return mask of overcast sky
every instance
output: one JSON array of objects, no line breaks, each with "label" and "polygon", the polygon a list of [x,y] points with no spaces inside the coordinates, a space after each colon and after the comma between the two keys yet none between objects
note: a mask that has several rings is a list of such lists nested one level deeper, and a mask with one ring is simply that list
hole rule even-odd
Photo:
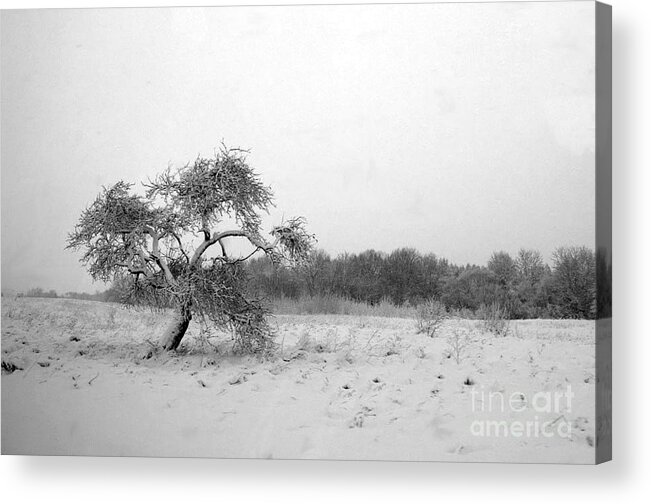
[{"label": "overcast sky", "polygon": [[594,245],[594,2],[357,6],[17,11],[2,13],[1,123],[2,289],[53,288],[60,291],[104,288],[92,284],[74,252],[64,250],[66,235],[101,188],[121,179],[140,183],[172,163],[179,166],[201,154],[210,155],[219,142],[252,149],[248,160],[276,194],[277,207],[265,222],[270,226],[284,216],[305,215],[322,248],[333,254],[371,249],[389,251],[406,245],[456,261],[484,264],[494,250],[539,249],[548,261],[557,245]]}]

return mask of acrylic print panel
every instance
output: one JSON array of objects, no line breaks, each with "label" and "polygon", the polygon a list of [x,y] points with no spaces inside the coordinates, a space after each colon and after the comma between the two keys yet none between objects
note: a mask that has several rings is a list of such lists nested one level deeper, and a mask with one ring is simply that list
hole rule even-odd
[{"label": "acrylic print panel", "polygon": [[3,11],[2,24],[2,453],[7,454],[582,463],[607,460],[610,452],[610,215],[609,8],[589,2],[518,3]]}]

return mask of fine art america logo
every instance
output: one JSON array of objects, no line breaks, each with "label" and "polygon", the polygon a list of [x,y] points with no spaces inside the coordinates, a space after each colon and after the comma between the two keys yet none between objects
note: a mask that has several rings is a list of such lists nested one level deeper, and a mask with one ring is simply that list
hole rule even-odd
[{"label": "fine art america logo", "polygon": [[486,391],[481,388],[473,388],[471,393],[472,409],[473,413],[492,417],[489,419],[475,419],[470,426],[470,431],[473,436],[483,437],[548,438],[556,436],[563,438],[570,438],[572,426],[565,415],[570,413],[574,395],[569,384],[564,391],[541,391],[527,397],[524,393],[516,392],[509,394],[499,391]]}]

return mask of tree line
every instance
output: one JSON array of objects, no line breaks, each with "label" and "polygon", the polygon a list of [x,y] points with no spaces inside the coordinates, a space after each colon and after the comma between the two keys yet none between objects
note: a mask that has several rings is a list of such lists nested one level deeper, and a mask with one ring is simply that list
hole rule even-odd
[{"label": "tree line", "polygon": [[110,302],[122,302],[122,297],[121,288],[115,284],[105,290],[93,293],[70,291],[60,294],[54,289],[46,290],[40,287],[31,288],[24,292],[17,293],[17,297],[44,298],[63,298],[83,300],[87,301]]},{"label": "tree line", "polygon": [[[422,254],[412,248],[400,248],[390,253],[368,250],[357,254],[345,253],[332,257],[323,250],[315,250],[303,266],[294,270],[277,268],[266,258],[253,258],[244,267],[250,278],[250,288],[255,293],[269,298],[313,296],[337,296],[373,305],[387,299],[396,305],[418,305],[427,300],[437,300],[444,304],[447,310],[469,315],[486,306],[497,304],[508,313],[509,318],[576,318],[591,319],[610,316],[610,292],[611,266],[606,263],[605,256],[586,247],[569,246],[557,248],[552,255],[552,265],[545,263],[539,251],[522,248],[514,257],[503,251],[494,252],[485,266],[467,264],[457,265],[433,254]],[[601,286],[597,297],[597,275]]]},{"label": "tree line", "polygon": [[[323,250],[314,250],[304,265],[296,269],[279,268],[267,257],[255,257],[240,265],[249,279],[248,289],[251,294],[271,299],[287,298],[298,299],[304,296],[335,296],[373,305],[386,300],[398,306],[417,306],[428,300],[438,300],[449,311],[471,316],[487,306],[497,304],[512,318],[576,318],[591,319],[611,316],[611,291],[612,267],[603,254],[584,247],[558,247],[553,253],[551,265],[544,262],[539,251],[521,248],[514,257],[503,251],[493,253],[485,266],[471,264],[457,265],[433,254],[422,254],[412,248],[399,248],[388,254],[372,250],[359,253],[342,253],[333,258]],[[59,296],[56,291],[33,288],[20,295],[27,297],[61,297],[106,302],[123,302],[125,288],[118,281],[106,290],[93,293],[69,292]]]}]

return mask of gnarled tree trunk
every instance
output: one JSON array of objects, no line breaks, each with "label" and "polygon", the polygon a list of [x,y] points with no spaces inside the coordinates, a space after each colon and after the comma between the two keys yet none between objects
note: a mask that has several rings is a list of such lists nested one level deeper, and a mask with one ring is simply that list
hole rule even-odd
[{"label": "gnarled tree trunk", "polygon": [[177,309],[171,322],[165,331],[161,339],[161,345],[166,350],[173,350],[177,349],[188,328],[190,322],[192,318],[190,308],[186,306]]}]

